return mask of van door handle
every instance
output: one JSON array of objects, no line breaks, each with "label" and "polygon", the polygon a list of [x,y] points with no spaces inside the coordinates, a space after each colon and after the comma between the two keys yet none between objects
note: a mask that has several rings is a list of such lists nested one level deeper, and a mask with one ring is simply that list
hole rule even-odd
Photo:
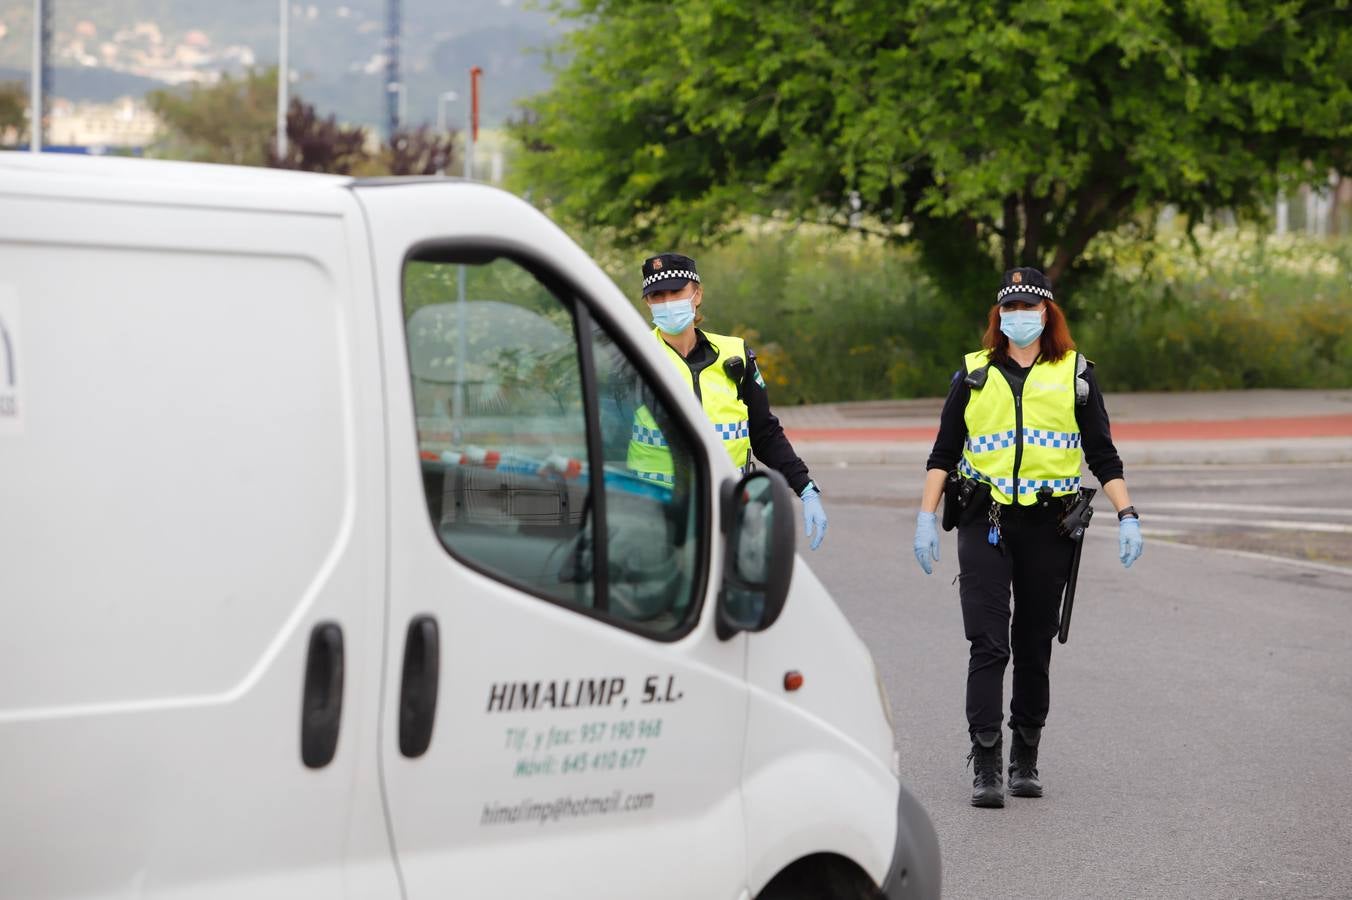
[{"label": "van door handle", "polygon": [[310,768],[322,768],[331,762],[336,752],[340,727],[344,678],[344,654],[342,629],[337,623],[323,622],[314,626],[310,635],[303,695],[301,733],[301,754],[304,764]]},{"label": "van door handle", "polygon": [[424,754],[430,745],[434,725],[439,679],[439,630],[435,618],[429,615],[421,615],[412,619],[408,627],[404,654],[400,703],[399,736],[400,751],[406,757],[415,758]]}]

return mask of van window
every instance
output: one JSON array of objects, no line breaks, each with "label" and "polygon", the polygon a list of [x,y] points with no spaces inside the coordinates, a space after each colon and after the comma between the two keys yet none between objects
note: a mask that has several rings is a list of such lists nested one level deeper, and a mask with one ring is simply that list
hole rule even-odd
[{"label": "van window", "polygon": [[683,630],[695,608],[699,555],[696,526],[698,466],[693,464],[692,446],[621,349],[567,292],[555,292],[515,261],[502,257],[461,262],[440,256],[409,259],[404,269],[404,313],[424,492],[432,526],[445,549],[462,562],[541,597],[647,632],[666,635]]}]

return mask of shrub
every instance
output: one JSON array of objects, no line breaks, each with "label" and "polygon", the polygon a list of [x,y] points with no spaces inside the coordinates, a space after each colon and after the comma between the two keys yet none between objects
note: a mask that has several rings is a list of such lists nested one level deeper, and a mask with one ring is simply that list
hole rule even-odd
[{"label": "shrub", "polygon": [[[1214,232],[1198,228],[1195,244],[1178,230],[1148,241],[1119,238],[1101,243],[1093,263],[1103,273],[1062,298],[1078,345],[1096,364],[1102,385],[1109,391],[1306,387],[1352,387],[1352,241],[1334,242],[1301,237],[1268,238],[1235,229]],[[977,347],[984,325],[926,278],[911,252],[876,240],[806,228],[760,228],[714,248],[674,248],[697,258],[704,283],[706,329],[743,335],[757,354],[777,404],[814,403],[942,395],[963,354]],[[592,251],[645,315],[636,287],[642,252],[627,255],[602,242]]]}]

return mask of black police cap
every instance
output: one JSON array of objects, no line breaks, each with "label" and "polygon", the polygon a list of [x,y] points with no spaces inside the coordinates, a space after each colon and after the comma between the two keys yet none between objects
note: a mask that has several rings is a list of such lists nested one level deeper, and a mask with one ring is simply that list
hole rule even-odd
[{"label": "black police cap", "polygon": [[1041,301],[1054,299],[1050,282],[1041,271],[1034,268],[1021,267],[1007,270],[1004,275],[1002,285],[997,294],[997,305],[1013,302],[1036,303]]},{"label": "black police cap", "polygon": [[695,261],[689,257],[674,253],[663,253],[645,260],[642,267],[643,282],[642,291],[644,296],[657,291],[678,290],[691,281],[700,283]]}]

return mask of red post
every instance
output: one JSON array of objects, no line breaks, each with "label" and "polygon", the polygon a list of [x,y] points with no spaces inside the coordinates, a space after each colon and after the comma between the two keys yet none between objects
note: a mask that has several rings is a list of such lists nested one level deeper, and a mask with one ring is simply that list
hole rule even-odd
[{"label": "red post", "polygon": [[483,71],[481,67],[475,65],[471,70],[471,106],[472,110],[471,127],[471,140],[477,142],[479,126],[479,84]]}]

